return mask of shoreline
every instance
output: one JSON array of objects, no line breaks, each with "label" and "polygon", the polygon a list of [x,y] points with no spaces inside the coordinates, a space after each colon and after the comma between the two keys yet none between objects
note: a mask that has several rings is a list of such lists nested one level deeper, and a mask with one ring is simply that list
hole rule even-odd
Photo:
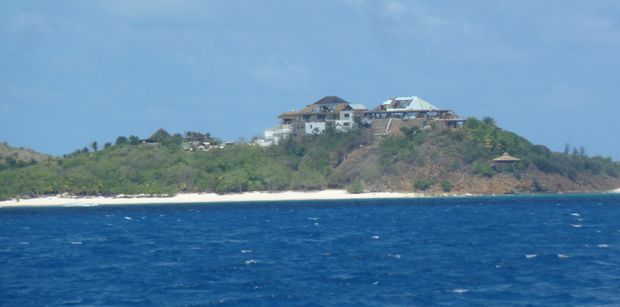
[{"label": "shoreline", "polygon": [[306,192],[300,191],[268,192],[249,192],[233,194],[198,193],[181,193],[170,197],[144,196],[127,196],[107,197],[99,196],[89,197],[51,196],[28,199],[0,201],[0,208],[7,207],[39,207],[62,206],[88,206],[111,205],[137,205],[160,204],[181,204],[204,203],[226,203],[249,202],[284,201],[329,200],[368,199],[420,198],[425,197],[431,197],[420,193],[372,192],[355,194],[350,194],[345,190],[323,190]]},{"label": "shoreline", "polygon": [[[113,205],[146,205],[187,204],[235,203],[254,202],[287,201],[353,200],[358,199],[364,200],[373,199],[411,199],[445,197],[502,196],[492,194],[488,195],[468,194],[434,194],[391,192],[370,192],[351,194],[344,190],[330,189],[332,190],[310,191],[257,192],[249,192],[230,194],[202,193],[182,193],[172,196],[130,195],[120,195],[112,197],[96,196],[86,196],[80,197],[59,195],[25,199],[15,199],[0,201],[0,208],[11,207],[83,207]],[[604,192],[594,194],[620,194],[620,188]],[[573,193],[553,193],[544,195],[568,195]],[[514,196],[531,194],[513,194]]]}]

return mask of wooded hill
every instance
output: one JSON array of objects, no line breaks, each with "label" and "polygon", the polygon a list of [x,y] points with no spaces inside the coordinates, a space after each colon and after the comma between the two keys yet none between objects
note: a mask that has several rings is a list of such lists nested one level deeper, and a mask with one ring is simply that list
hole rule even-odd
[{"label": "wooded hill", "polygon": [[23,148],[17,148],[9,146],[7,143],[0,143],[0,170],[11,168],[18,168],[36,164],[36,163],[41,162],[47,160],[51,156],[40,153],[34,151],[29,149]]},{"label": "wooded hill", "polygon": [[[253,191],[312,190],[331,188],[345,188],[351,192],[378,191],[424,192],[429,194],[452,193],[495,194],[511,193],[576,192],[606,191],[620,187],[620,164],[609,158],[586,156],[584,150],[567,149],[564,153],[552,152],[544,146],[534,144],[514,133],[498,128],[491,118],[480,120],[469,118],[461,128],[441,130],[422,130],[414,128],[403,128],[400,134],[376,140],[367,128],[347,133],[337,133],[329,129],[320,135],[305,136],[298,140],[289,139],[275,146],[261,147],[241,143],[202,151],[188,151],[183,149],[183,140],[179,135],[167,136],[155,144],[122,141],[107,145],[101,150],[80,150],[61,158],[46,157],[30,165],[15,165],[0,169],[0,198],[27,197],[66,193],[76,195],[173,194],[181,192],[208,192],[225,193]],[[519,158],[520,162],[502,166],[493,165],[491,160],[505,152]]]}]

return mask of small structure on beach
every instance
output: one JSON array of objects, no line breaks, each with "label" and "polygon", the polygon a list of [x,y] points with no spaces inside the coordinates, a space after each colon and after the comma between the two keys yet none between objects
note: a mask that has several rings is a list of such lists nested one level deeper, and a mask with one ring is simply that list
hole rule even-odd
[{"label": "small structure on beach", "polygon": [[512,156],[507,153],[505,153],[500,156],[492,160],[494,163],[505,164],[507,164],[519,162],[521,161],[520,159]]}]

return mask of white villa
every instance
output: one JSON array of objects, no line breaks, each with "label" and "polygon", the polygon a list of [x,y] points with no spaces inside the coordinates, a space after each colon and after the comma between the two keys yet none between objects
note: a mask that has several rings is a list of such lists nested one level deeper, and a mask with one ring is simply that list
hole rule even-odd
[{"label": "white villa", "polygon": [[265,130],[263,139],[256,139],[255,144],[262,146],[268,146],[278,144],[278,142],[289,137],[299,137],[305,135],[314,135],[323,133],[328,127],[340,132],[344,132],[362,127],[373,129],[375,136],[383,136],[398,132],[403,127],[417,126],[422,128],[433,126],[448,128],[458,127],[463,121],[451,110],[438,108],[418,96],[404,97],[397,97],[389,99],[370,111],[364,105],[350,103],[336,96],[327,96],[299,111],[284,112],[279,117],[282,123],[270,129]]}]

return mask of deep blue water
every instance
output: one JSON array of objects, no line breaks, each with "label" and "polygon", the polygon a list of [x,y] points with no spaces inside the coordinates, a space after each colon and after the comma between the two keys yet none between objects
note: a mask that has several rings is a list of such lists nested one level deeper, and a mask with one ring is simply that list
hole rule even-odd
[{"label": "deep blue water", "polygon": [[234,204],[169,205],[53,208],[0,208],[0,305],[11,306],[78,305],[250,305],[254,306],[343,305],[377,306],[390,305],[620,305],[620,196],[614,195],[584,196],[489,197],[475,198],[254,203]]}]

